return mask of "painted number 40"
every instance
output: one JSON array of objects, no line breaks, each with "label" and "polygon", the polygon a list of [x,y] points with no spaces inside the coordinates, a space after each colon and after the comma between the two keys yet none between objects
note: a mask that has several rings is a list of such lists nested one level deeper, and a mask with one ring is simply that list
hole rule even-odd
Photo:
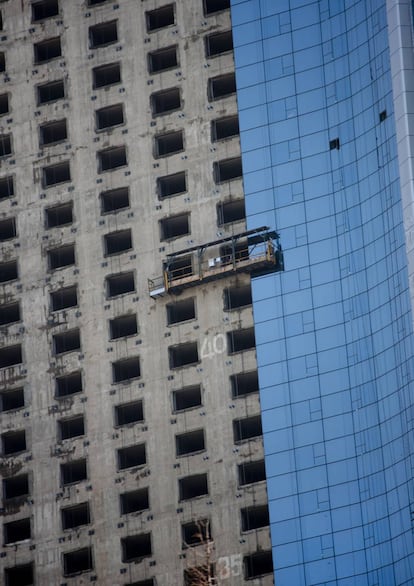
[{"label": "painted number 40", "polygon": [[212,338],[208,336],[204,338],[201,348],[201,357],[202,359],[215,357],[213,356],[217,354],[222,354],[226,351],[227,347],[227,341],[225,336],[223,333],[219,333],[212,337]]},{"label": "painted number 40", "polygon": [[219,579],[229,579],[227,578],[241,576],[242,572],[242,554],[232,554],[234,555],[220,557],[217,562],[217,566]]}]

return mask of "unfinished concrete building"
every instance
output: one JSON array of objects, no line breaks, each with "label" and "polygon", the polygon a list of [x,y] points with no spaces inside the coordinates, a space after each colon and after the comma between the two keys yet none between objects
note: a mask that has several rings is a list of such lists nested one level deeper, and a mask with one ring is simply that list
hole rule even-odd
[{"label": "unfinished concrete building", "polygon": [[250,283],[252,277],[282,268],[277,235],[266,227],[246,231],[230,11],[227,0],[6,0],[1,2],[0,93],[0,292],[1,518],[0,582],[6,586],[74,586],[94,583],[104,586],[164,586],[206,584],[274,584],[266,489]]}]

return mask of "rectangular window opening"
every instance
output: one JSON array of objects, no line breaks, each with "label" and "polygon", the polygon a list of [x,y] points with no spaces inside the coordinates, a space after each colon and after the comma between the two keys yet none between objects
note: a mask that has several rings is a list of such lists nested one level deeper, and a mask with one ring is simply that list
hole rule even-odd
[{"label": "rectangular window opening", "polygon": [[108,64],[94,68],[92,73],[93,75],[93,88],[95,89],[120,83],[121,81],[121,67],[120,63],[112,63]]},{"label": "rectangular window opening", "polygon": [[258,375],[257,371],[252,371],[250,372],[246,372],[233,375],[230,377],[232,396],[233,399],[245,396],[259,391],[259,386]]},{"label": "rectangular window opening", "polygon": [[99,131],[105,129],[124,124],[124,111],[123,104],[117,104],[108,107],[102,108],[96,111],[96,127]]},{"label": "rectangular window opening", "polygon": [[208,57],[213,57],[233,50],[233,43],[232,30],[227,30],[229,31],[225,31],[208,35],[205,39],[206,55]]},{"label": "rectangular window opening", "polygon": [[183,193],[187,191],[186,181],[186,177],[185,170],[174,174],[158,178],[157,181],[158,191],[158,195],[160,200],[174,196]]},{"label": "rectangular window opening", "polygon": [[9,113],[9,93],[5,93],[0,95],[0,116]]},{"label": "rectangular window opening", "polygon": [[50,293],[52,311],[57,311],[68,308],[72,307],[76,307],[78,304],[77,291],[77,287],[75,284],[74,286],[66,287],[54,292]]},{"label": "rectangular window opening", "polygon": [[44,63],[58,57],[62,56],[61,48],[61,44],[60,37],[56,37],[54,38],[48,39],[35,44],[34,45],[34,53],[35,63],[39,64]]},{"label": "rectangular window opening", "polygon": [[272,551],[261,551],[255,553],[244,556],[243,563],[244,561],[244,572],[246,580],[254,579],[266,574],[273,574],[273,568]]},{"label": "rectangular window opening", "polygon": [[109,256],[121,253],[132,249],[132,234],[130,229],[120,231],[108,234],[104,236],[104,241],[105,255]]},{"label": "rectangular window opening", "polygon": [[61,99],[65,98],[65,89],[63,80],[59,80],[51,82],[41,85],[37,87],[37,101],[38,105],[40,105],[52,102]]},{"label": "rectangular window opening", "polygon": [[186,256],[178,258],[168,263],[168,274],[171,279],[178,279],[183,277],[188,276],[193,274],[193,270],[192,261],[193,259],[191,255]]},{"label": "rectangular window opening", "polygon": [[177,46],[173,46],[165,48],[155,51],[148,53],[148,64],[150,73],[158,73],[178,66],[177,50]]},{"label": "rectangular window opening", "polygon": [[117,452],[118,470],[122,470],[135,467],[142,466],[146,464],[146,448],[144,443],[140,444],[134,445],[118,449]]},{"label": "rectangular window opening", "polygon": [[113,363],[112,362],[113,383],[125,382],[137,378],[141,376],[140,366],[140,362],[139,357],[132,357],[119,360]]},{"label": "rectangular window opening", "polygon": [[129,272],[109,276],[106,278],[107,292],[108,298],[114,297],[135,291],[135,281],[133,272]]},{"label": "rectangular window opening", "polygon": [[234,94],[236,91],[236,84],[235,73],[234,72],[222,75],[213,78],[208,79],[208,96],[210,101],[214,101]]},{"label": "rectangular window opening", "polygon": [[42,0],[37,2],[32,3],[31,7],[32,9],[32,21],[34,22],[45,19],[50,18],[59,14],[59,9],[58,0]]},{"label": "rectangular window opening", "polygon": [[147,532],[147,534],[132,535],[121,539],[122,555],[122,562],[126,563],[139,560],[152,555],[151,534]]},{"label": "rectangular window opening", "polygon": [[242,531],[248,531],[265,527],[269,525],[269,512],[267,504],[263,505],[257,505],[241,509],[241,525]]},{"label": "rectangular window opening", "polygon": [[129,315],[120,316],[111,320],[110,321],[110,339],[117,339],[129,336],[138,334],[138,327],[136,314]]},{"label": "rectangular window opening", "polygon": [[45,212],[46,220],[46,224],[47,228],[51,228],[58,227],[66,225],[73,223],[73,202],[71,201],[65,203],[48,208],[46,208]]},{"label": "rectangular window opening", "polygon": [[77,483],[87,479],[87,468],[86,459],[80,459],[61,464],[61,477],[63,485],[67,485]]},{"label": "rectangular window opening", "polygon": [[207,544],[212,538],[210,526],[210,523],[208,519],[200,519],[200,520],[188,522],[181,525],[183,546],[183,549],[193,546]]},{"label": "rectangular window opening", "polygon": [[196,299],[192,298],[182,300],[166,305],[167,315],[167,321],[168,325],[172,325],[193,319],[195,319],[195,300]]},{"label": "rectangular window opening", "polygon": [[76,372],[73,372],[56,378],[56,389],[55,394],[56,398],[63,398],[83,391],[82,375],[80,371]]},{"label": "rectangular window opening", "polygon": [[114,410],[115,420],[115,426],[122,426],[144,421],[143,402],[142,400],[139,400],[121,404],[116,406]]},{"label": "rectangular window opening", "polygon": [[13,323],[19,322],[21,320],[20,311],[20,302],[15,302],[10,304],[0,305],[0,325],[7,325]]},{"label": "rectangular window opening", "polygon": [[238,465],[238,476],[239,486],[243,486],[262,481],[266,479],[265,466],[264,460],[254,461],[248,462]]},{"label": "rectangular window opening", "polygon": [[170,4],[153,10],[146,12],[147,31],[150,32],[175,24],[174,9],[174,4]]},{"label": "rectangular window opening", "polygon": [[80,350],[81,348],[80,333],[80,329],[75,329],[67,331],[54,335],[53,338],[54,354],[57,355],[68,352]]},{"label": "rectangular window opening", "polygon": [[16,227],[16,218],[8,218],[0,221],[0,241],[4,241],[9,240],[15,238],[17,234]]},{"label": "rectangular window opening", "polygon": [[0,348],[0,368],[4,368],[14,366],[18,364],[21,364],[23,360],[22,355],[22,348],[20,344],[12,346]]},{"label": "rectangular window opening", "polygon": [[3,496],[4,500],[14,499],[17,498],[27,496],[30,494],[29,489],[29,479],[28,474],[23,474],[11,477],[3,479]]},{"label": "rectangular window opening", "polygon": [[179,479],[179,489],[180,501],[188,500],[191,499],[208,494],[208,488],[207,473],[189,476]]},{"label": "rectangular window opening", "polygon": [[204,13],[205,15],[209,15],[220,11],[225,10],[230,8],[230,0],[204,0]]},{"label": "rectangular window opening", "polygon": [[176,435],[175,439],[176,441],[176,456],[182,456],[200,452],[205,450],[205,438],[203,429],[196,430]]},{"label": "rectangular window opening", "polygon": [[154,140],[155,142],[155,148],[154,157],[163,157],[167,156],[183,151],[184,147],[183,138],[183,130],[176,131],[167,133],[156,136]]},{"label": "rectangular window opening", "polygon": [[112,147],[104,150],[97,153],[98,159],[98,171],[101,173],[110,170],[116,169],[127,165],[127,155],[125,146],[121,146],[117,147]]},{"label": "rectangular window opening", "polygon": [[214,163],[214,176],[215,182],[219,184],[223,182],[241,178],[242,176],[242,166],[241,157],[237,157],[230,159],[224,160]]},{"label": "rectangular window opening", "polygon": [[151,95],[151,101],[152,111],[153,115],[160,115],[167,114],[171,112],[181,108],[181,103],[180,88],[169,88],[171,89],[162,90]]},{"label": "rectangular window opening", "polygon": [[17,260],[1,263],[0,264],[0,283],[4,283],[18,278],[18,273]]},{"label": "rectangular window opening", "polygon": [[22,541],[31,539],[31,529],[30,518],[26,518],[10,522],[4,524],[4,544],[6,545]]},{"label": "rectangular window opening", "polygon": [[211,133],[213,142],[219,141],[239,135],[239,120],[237,115],[233,115],[215,120],[212,121],[212,129]]},{"label": "rectangular window opening", "polygon": [[217,206],[217,222],[218,226],[240,221],[245,219],[245,199],[238,199],[236,200],[232,200],[225,202],[220,202]]},{"label": "rectangular window opening", "polygon": [[9,135],[0,135],[0,157],[4,157],[12,154],[12,145],[11,134],[7,134]]},{"label": "rectangular window opening", "polygon": [[140,512],[149,508],[149,488],[142,488],[135,490],[131,491],[120,494],[120,505],[121,515],[123,515],[136,512]]},{"label": "rectangular window opening", "polygon": [[4,569],[6,582],[4,586],[31,586],[34,584],[34,580],[33,563],[24,564]]},{"label": "rectangular window opening", "polygon": [[113,189],[100,193],[101,207],[101,214],[109,213],[124,209],[130,207],[129,191],[129,187],[123,187],[121,188]]},{"label": "rectangular window opening", "polygon": [[190,228],[189,223],[190,213],[184,213],[177,215],[171,216],[162,220],[160,220],[159,225],[160,225],[161,241],[174,239],[182,236],[190,234]]},{"label": "rectangular window opening", "polygon": [[9,411],[17,409],[24,407],[25,403],[24,396],[24,388],[18,388],[16,389],[11,389],[0,391],[0,411],[3,412]]},{"label": "rectangular window opening", "polygon": [[180,368],[185,366],[197,364],[199,361],[197,342],[190,342],[171,347],[169,347],[169,358],[170,368],[173,369]]},{"label": "rectangular window opening", "polygon": [[238,419],[233,421],[233,430],[234,442],[236,443],[262,436],[262,430],[261,415]]},{"label": "rectangular window opening", "polygon": [[6,68],[6,61],[5,54],[4,52],[0,52],[0,72],[5,72]]},{"label": "rectangular window opening", "polygon": [[65,267],[70,266],[75,264],[75,244],[69,244],[48,251],[49,269],[56,269]]},{"label": "rectangular window opening", "polygon": [[12,176],[8,176],[6,177],[0,178],[0,200],[2,200],[13,196],[14,194],[14,180]]},{"label": "rectangular window opening", "polygon": [[66,161],[61,163],[42,168],[42,183],[45,188],[71,180],[70,166],[69,161]]},{"label": "rectangular window opening", "polygon": [[61,514],[62,526],[63,530],[72,529],[76,528],[81,526],[90,524],[90,510],[88,502],[78,504],[61,509]]},{"label": "rectangular window opening", "polygon": [[224,289],[224,310],[229,311],[240,308],[248,306],[252,304],[252,296],[251,287],[250,283],[243,285],[235,286]]},{"label": "rectangular window opening", "polygon": [[67,576],[75,575],[76,574],[89,571],[93,569],[92,547],[87,547],[63,554],[64,575]]},{"label": "rectangular window opening", "polygon": [[83,436],[85,432],[84,416],[82,414],[76,416],[58,421],[58,431],[59,439],[62,440],[68,439],[76,437]]},{"label": "rectangular window opening", "polygon": [[201,385],[194,385],[173,391],[172,395],[173,403],[173,408],[175,412],[183,411],[197,407],[202,406]]},{"label": "rectangular window opening", "polygon": [[116,20],[107,22],[102,23],[89,27],[89,32],[90,48],[96,48],[108,45],[114,43],[118,41],[117,26],[117,22]]},{"label": "rectangular window opening", "polygon": [[67,139],[67,127],[66,118],[61,120],[53,121],[40,126],[39,130],[40,132],[40,141],[39,139],[40,146],[44,146],[56,143],[61,142]]},{"label": "rectangular window opening", "polygon": [[26,434],[24,429],[22,430],[16,430],[10,431],[3,433],[1,437],[2,441],[2,452],[4,456],[6,456],[23,452],[27,449],[26,440]]},{"label": "rectangular window opening", "polygon": [[255,337],[254,328],[246,328],[244,329],[234,330],[227,333],[227,338],[228,344],[229,354],[231,354],[248,350],[255,348]]}]

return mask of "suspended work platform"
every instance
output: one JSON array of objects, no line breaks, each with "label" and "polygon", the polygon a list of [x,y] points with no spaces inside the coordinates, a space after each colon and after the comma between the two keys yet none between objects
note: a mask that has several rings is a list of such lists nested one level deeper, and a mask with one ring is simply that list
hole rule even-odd
[{"label": "suspended work platform", "polygon": [[223,278],[235,273],[250,273],[253,277],[283,270],[283,256],[278,234],[267,227],[261,227],[204,244],[188,248],[168,255],[164,262],[163,273],[160,277],[148,280],[150,297],[156,298],[169,293],[178,293],[187,288],[196,286],[206,282]]}]

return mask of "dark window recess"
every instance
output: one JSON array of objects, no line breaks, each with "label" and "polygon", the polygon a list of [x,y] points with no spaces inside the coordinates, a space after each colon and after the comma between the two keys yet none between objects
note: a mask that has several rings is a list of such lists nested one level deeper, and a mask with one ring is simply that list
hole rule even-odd
[{"label": "dark window recess", "polygon": [[0,52],[0,72],[4,72],[6,69],[6,63],[5,54],[4,52]]},{"label": "dark window recess", "polygon": [[158,193],[159,199],[162,199],[170,197],[186,192],[187,188],[186,183],[186,177],[185,170],[174,174],[158,178],[157,181]]},{"label": "dark window recess", "polygon": [[109,276],[106,278],[107,294],[108,298],[109,298],[135,291],[135,287],[134,272],[127,272]]},{"label": "dark window recess", "polygon": [[88,6],[93,6],[97,5],[102,4],[108,0],[88,0]]},{"label": "dark window recess", "polygon": [[81,372],[73,372],[56,378],[56,397],[60,398],[72,395],[83,391],[82,377]]},{"label": "dark window recess", "polygon": [[182,524],[181,528],[182,530],[182,534],[183,548],[194,546],[206,543],[212,539],[210,528],[210,522],[206,519],[202,519],[198,521],[193,521],[188,523]]},{"label": "dark window recess", "polygon": [[34,579],[33,564],[29,563],[5,569],[5,586],[32,586],[34,583]]},{"label": "dark window recess", "polygon": [[0,115],[3,115],[9,113],[9,95],[10,94],[6,93],[0,95]]},{"label": "dark window recess", "polygon": [[189,220],[190,214],[185,213],[165,218],[159,222],[161,235],[161,240],[168,240],[182,236],[190,234]]},{"label": "dark window recess", "polygon": [[63,288],[51,293],[51,301],[52,311],[56,311],[72,307],[78,306],[77,291],[77,286],[71,286]]},{"label": "dark window recess", "polygon": [[131,229],[126,229],[128,230],[124,230],[108,234],[104,236],[104,241],[105,255],[109,256],[111,255],[118,254],[131,249],[132,247],[132,238]]},{"label": "dark window recess", "polygon": [[23,407],[25,403],[24,398],[24,392],[23,388],[19,388],[10,390],[0,391],[0,411],[2,412],[14,410]]},{"label": "dark window recess", "polygon": [[236,92],[236,82],[234,73],[230,73],[222,75],[213,78],[208,79],[208,96],[210,101],[214,101],[231,95]]},{"label": "dark window recess", "polygon": [[384,110],[380,112],[379,117],[379,121],[382,122],[386,120],[387,116],[387,112],[388,111]]},{"label": "dark window recess", "polygon": [[118,426],[127,425],[133,423],[140,422],[144,421],[143,404],[142,400],[125,403],[115,406],[115,412],[114,410],[115,420],[115,425]]},{"label": "dark window recess", "polygon": [[241,523],[242,531],[247,531],[265,527],[269,525],[269,512],[267,504],[265,505],[258,505],[250,507],[245,508],[241,510]]},{"label": "dark window recess", "polygon": [[176,435],[176,455],[179,456],[187,455],[205,450],[205,443],[204,430],[202,429],[196,430]]},{"label": "dark window recess", "polygon": [[12,346],[0,348],[0,368],[10,367],[22,363],[22,349],[20,344]]},{"label": "dark window recess", "polygon": [[140,364],[139,357],[134,357],[132,358],[127,358],[119,360],[113,363],[112,362],[113,383],[128,381],[132,379],[137,378],[141,376],[140,368]]},{"label": "dark window recess", "polygon": [[108,213],[116,211],[121,209],[128,208],[130,204],[129,195],[129,187],[124,187],[105,191],[100,194],[101,204],[101,213]]},{"label": "dark window recess", "polygon": [[215,573],[213,564],[205,565],[189,568],[184,570],[184,586],[196,586],[199,584],[213,584]]},{"label": "dark window recess", "polygon": [[71,529],[84,525],[90,524],[90,512],[89,503],[85,502],[80,504],[68,507],[63,508],[61,511],[62,527],[64,530]]},{"label": "dark window recess", "polygon": [[178,66],[177,51],[177,46],[173,46],[157,50],[148,54],[148,64],[150,73],[156,73],[161,72],[165,70],[173,68]]},{"label": "dark window recess", "polygon": [[99,172],[103,172],[109,170],[111,170],[127,165],[127,157],[126,150],[125,146],[120,146],[118,147],[112,147],[104,150],[97,153],[98,156]]},{"label": "dark window recess", "polygon": [[6,177],[0,178],[0,200],[8,198],[13,196],[14,194],[14,181],[12,176],[8,176]]},{"label": "dark window recess", "polygon": [[23,475],[14,476],[3,480],[3,498],[6,500],[26,496],[30,494],[29,489],[29,479],[28,474],[21,474]]},{"label": "dark window recess", "polygon": [[79,482],[87,479],[87,468],[86,459],[80,459],[61,464],[61,476],[62,484],[65,485]]},{"label": "dark window recess", "polygon": [[127,314],[129,315],[120,316],[111,320],[110,321],[110,339],[116,339],[137,334],[138,332],[137,318],[135,313],[131,315]]},{"label": "dark window recess", "polygon": [[32,21],[37,21],[52,17],[59,14],[59,7],[58,0],[40,0],[42,1],[32,3]]},{"label": "dark window recess", "polygon": [[25,430],[17,430],[3,433],[1,437],[2,441],[2,452],[4,456],[15,454],[22,452],[26,450],[26,435]]},{"label": "dark window recess", "polygon": [[235,136],[239,135],[239,120],[237,115],[225,117],[212,121],[212,140],[213,142],[226,139]]},{"label": "dark window recess", "polygon": [[1,135],[0,138],[0,157],[7,156],[11,154],[12,152],[11,135],[7,135]]},{"label": "dark window recess", "polygon": [[242,486],[262,481],[266,479],[265,466],[264,460],[259,460],[257,461],[247,462],[238,466],[238,475],[239,485]]},{"label": "dark window recess", "polygon": [[173,25],[175,23],[174,12],[174,4],[168,4],[170,5],[163,6],[154,10],[146,12],[147,31],[151,32],[167,26]]},{"label": "dark window recess", "polygon": [[118,104],[108,107],[102,108],[96,111],[96,126],[98,130],[106,129],[115,126],[120,125],[124,123],[124,110],[122,104]]},{"label": "dark window recess", "polygon": [[16,237],[16,225],[15,218],[8,218],[0,221],[0,241],[5,241]]},{"label": "dark window recess", "polygon": [[0,10],[0,30],[3,30],[3,16]]},{"label": "dark window recess", "polygon": [[206,56],[211,57],[225,53],[233,50],[233,45],[232,30],[220,32],[208,35],[205,39],[206,47]]},{"label": "dark window recess", "polygon": [[168,272],[171,278],[175,279],[187,276],[192,275],[193,271],[192,262],[192,255],[187,255],[189,256],[182,257],[168,263]]},{"label": "dark window recess", "polygon": [[53,336],[53,341],[54,351],[55,355],[61,354],[67,352],[81,350],[80,333],[79,329],[73,329]]},{"label": "dark window recess", "polygon": [[222,202],[217,205],[217,222],[218,226],[224,225],[230,223],[240,221],[245,219],[245,203],[244,199],[238,199],[225,202]]},{"label": "dark window recess", "polygon": [[73,222],[73,202],[71,201],[66,203],[51,207],[45,210],[46,220],[46,224],[47,228],[50,228],[62,226],[70,224]]},{"label": "dark window recess", "polygon": [[40,126],[40,145],[42,146],[54,143],[63,141],[67,139],[67,126],[66,119],[56,121],[52,122]]},{"label": "dark window recess", "polygon": [[131,583],[126,586],[156,586],[153,578],[149,578],[151,579],[147,579],[140,581]]},{"label": "dark window recess", "polygon": [[234,249],[231,245],[225,245],[220,248],[220,259],[223,264],[230,263],[233,261],[233,253],[235,259],[238,260],[249,259],[249,252],[248,248],[247,241],[240,241],[234,245]]},{"label": "dark window recess", "polygon": [[243,558],[245,579],[247,580],[257,578],[263,575],[273,573],[273,568],[272,551],[261,551],[246,556]]},{"label": "dark window recess", "polygon": [[48,251],[49,267],[51,269],[55,269],[64,267],[69,266],[75,264],[75,244],[70,244],[54,249]]},{"label": "dark window recess", "polygon": [[57,184],[69,181],[71,180],[70,167],[69,160],[58,164],[49,166],[42,169],[43,178],[43,186],[48,187]]},{"label": "dark window recess", "polygon": [[169,358],[170,368],[173,369],[195,364],[199,362],[199,357],[198,353],[197,342],[189,342],[174,346],[169,348]]},{"label": "dark window recess", "polygon": [[151,101],[152,111],[153,115],[157,115],[166,114],[173,111],[181,108],[180,88],[172,88],[170,89],[162,90],[151,95]]},{"label": "dark window recess", "polygon": [[194,386],[184,387],[184,388],[173,391],[172,397],[173,399],[173,408],[175,412],[178,412],[197,407],[202,405],[201,388],[199,384]]},{"label": "dark window recess", "polygon": [[17,261],[11,261],[0,263],[0,282],[2,283],[17,279],[18,278],[18,274]]},{"label": "dark window recess", "polygon": [[83,415],[79,415],[66,419],[60,420],[58,423],[59,437],[61,440],[68,439],[75,437],[81,436],[85,434],[84,417]]},{"label": "dark window recess", "polygon": [[59,80],[43,84],[37,87],[37,101],[38,105],[47,103],[61,99],[65,97],[65,88],[63,80]]},{"label": "dark window recess", "polygon": [[119,83],[121,82],[121,68],[120,63],[112,63],[97,67],[93,69],[93,88],[96,89],[107,86]]},{"label": "dark window recess", "polygon": [[145,444],[138,444],[118,449],[117,452],[118,470],[121,470],[144,465],[146,464],[146,451]]},{"label": "dark window recess", "polygon": [[246,329],[234,330],[226,335],[227,337],[229,353],[230,354],[247,350],[251,349],[255,347],[255,339],[254,328],[244,328]]},{"label": "dark window recess", "polygon": [[262,434],[262,429],[261,416],[260,415],[234,420],[233,423],[233,433],[235,443],[242,441],[261,436]]},{"label": "dark window recess", "polygon": [[190,298],[171,303],[166,306],[167,314],[167,321],[168,325],[173,325],[185,321],[190,320],[195,318],[195,303],[194,298]]},{"label": "dark window recess", "polygon": [[165,134],[159,135],[155,137],[155,153],[154,153],[156,157],[162,157],[171,155],[175,153],[180,152],[184,149],[183,138],[183,130],[178,130],[180,131],[170,132]]},{"label": "dark window recess", "polygon": [[0,305],[0,325],[5,325],[18,322],[21,319],[20,314],[20,307],[19,302],[15,302],[10,304]]},{"label": "dark window recess", "polygon": [[96,48],[113,43],[117,42],[118,38],[117,29],[117,22],[116,20],[108,22],[102,23],[89,27],[89,32],[90,48]]},{"label": "dark window recess", "polygon": [[57,37],[49,39],[34,44],[34,53],[35,63],[40,64],[61,56],[61,44],[60,37]]},{"label": "dark window recess", "polygon": [[335,139],[330,140],[329,144],[330,150],[339,150],[340,148],[340,142],[339,138],[335,138]]},{"label": "dark window recess", "polygon": [[230,0],[204,0],[204,14],[207,15],[211,14],[230,8]]},{"label": "dark window recess", "polygon": [[63,554],[64,575],[67,576],[89,571],[93,569],[93,564],[92,547],[86,547],[74,551]]},{"label": "dark window recess", "polygon": [[208,488],[207,473],[203,474],[199,474],[186,477],[179,479],[179,489],[180,501],[187,500],[208,494]]},{"label": "dark window recess", "polygon": [[127,492],[120,495],[120,509],[122,515],[135,512],[139,512],[145,510],[149,508],[149,492],[148,488],[143,488],[132,491]]},{"label": "dark window recess", "polygon": [[226,288],[224,291],[224,310],[232,310],[248,306],[252,304],[252,297],[251,286],[249,282],[248,284]]},{"label": "dark window recess", "polygon": [[151,534],[147,532],[147,534],[132,535],[121,539],[122,555],[122,562],[126,563],[138,560],[152,555]]},{"label": "dark window recess", "polygon": [[232,398],[237,398],[245,396],[259,391],[259,386],[258,375],[257,371],[253,371],[249,372],[241,373],[230,376],[230,380],[231,384]]},{"label": "dark window recess", "polygon": [[21,541],[31,539],[31,531],[30,518],[26,518],[10,522],[4,524],[4,543],[5,545]]},{"label": "dark window recess", "polygon": [[214,178],[216,183],[220,183],[237,179],[242,177],[242,164],[241,157],[235,157],[237,158],[228,159],[224,160],[214,163]]}]

